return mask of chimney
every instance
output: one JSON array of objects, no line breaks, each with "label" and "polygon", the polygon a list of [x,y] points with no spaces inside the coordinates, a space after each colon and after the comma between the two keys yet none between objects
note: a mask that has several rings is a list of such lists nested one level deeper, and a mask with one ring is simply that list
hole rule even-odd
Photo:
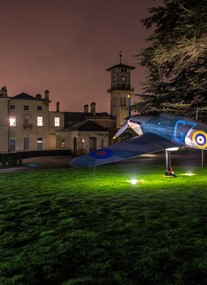
[{"label": "chimney", "polygon": [[91,104],[91,111],[92,115],[95,115],[96,113],[96,103],[94,102],[92,103]]},{"label": "chimney", "polygon": [[47,90],[45,90],[45,100],[49,101],[49,91]]},{"label": "chimney", "polygon": [[7,90],[6,86],[5,86],[1,88],[0,92],[0,96],[5,97],[7,97]]},{"label": "chimney", "polygon": [[84,104],[84,113],[88,113],[88,107],[89,107],[87,103],[85,106]]},{"label": "chimney", "polygon": [[60,103],[58,101],[56,104],[56,112],[60,112]]},{"label": "chimney", "polygon": [[35,98],[39,100],[41,100],[41,94],[36,94]]}]

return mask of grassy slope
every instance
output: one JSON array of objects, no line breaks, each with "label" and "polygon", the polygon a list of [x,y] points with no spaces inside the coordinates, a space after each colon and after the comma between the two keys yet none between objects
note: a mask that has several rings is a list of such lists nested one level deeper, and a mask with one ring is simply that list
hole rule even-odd
[{"label": "grassy slope", "polygon": [[[162,176],[163,166],[156,165],[135,172],[133,167],[122,165],[118,166],[106,166],[97,168],[96,173],[91,169],[65,169],[42,171],[31,171],[20,173],[0,174],[0,284],[5,285],[20,284],[69,285],[92,284],[97,285],[124,284],[180,284],[207,284],[207,200],[206,169],[196,169],[196,176],[188,177],[182,176],[183,170],[177,169],[178,178],[166,178]],[[138,185],[132,186],[128,181],[134,176],[142,180]]]}]

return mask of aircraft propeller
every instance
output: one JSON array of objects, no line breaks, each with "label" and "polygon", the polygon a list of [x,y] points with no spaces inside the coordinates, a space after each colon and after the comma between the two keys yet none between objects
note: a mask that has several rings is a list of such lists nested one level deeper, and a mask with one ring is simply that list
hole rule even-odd
[{"label": "aircraft propeller", "polygon": [[125,123],[117,132],[113,138],[114,139],[118,137],[129,127],[130,127],[139,135],[141,135],[143,133],[140,126],[140,123],[130,120],[130,118],[126,119]]},{"label": "aircraft propeller", "polygon": [[126,122],[117,132],[114,136],[113,139],[115,139],[121,135],[128,127],[129,125],[128,126],[128,121],[126,121]]},{"label": "aircraft propeller", "polygon": [[141,122],[137,122],[132,119],[131,112],[131,96],[129,93],[127,96],[128,113],[128,117],[126,117],[125,122],[125,123],[117,132],[114,136],[113,139],[115,139],[121,135],[128,127],[131,127],[135,133],[139,134],[137,135],[141,135],[143,134],[142,130],[140,126],[141,126]]}]

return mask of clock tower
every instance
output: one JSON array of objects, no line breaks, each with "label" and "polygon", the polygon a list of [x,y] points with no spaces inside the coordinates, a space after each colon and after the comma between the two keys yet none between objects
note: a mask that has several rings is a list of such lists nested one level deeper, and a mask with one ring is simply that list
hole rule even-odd
[{"label": "clock tower", "polygon": [[136,68],[135,67],[123,64],[122,65],[121,58],[122,56],[120,52],[120,63],[111,67],[106,70],[111,72],[111,88],[107,90],[110,95],[111,99],[110,106],[110,115],[116,118],[116,128],[120,128],[124,123],[125,118],[128,116],[132,92],[134,91],[134,88],[131,88],[131,81],[130,83],[131,75],[131,71]]}]

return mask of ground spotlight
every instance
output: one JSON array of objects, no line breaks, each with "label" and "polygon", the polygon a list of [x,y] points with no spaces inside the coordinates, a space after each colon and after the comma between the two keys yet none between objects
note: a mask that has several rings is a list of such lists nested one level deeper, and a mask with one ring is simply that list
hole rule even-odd
[{"label": "ground spotlight", "polygon": [[136,185],[138,182],[138,180],[136,179],[131,179],[130,181],[132,185]]},{"label": "ground spotlight", "polygon": [[137,179],[133,178],[127,181],[132,185],[135,185],[144,183],[144,180],[142,179]]}]

